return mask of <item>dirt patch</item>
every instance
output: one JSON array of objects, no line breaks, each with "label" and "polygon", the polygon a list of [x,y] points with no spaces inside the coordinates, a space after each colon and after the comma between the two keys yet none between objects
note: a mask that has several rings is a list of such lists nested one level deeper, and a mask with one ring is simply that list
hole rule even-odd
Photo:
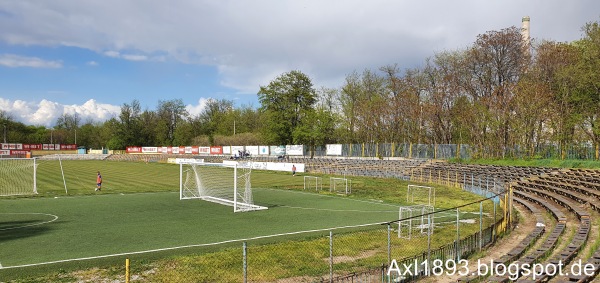
[{"label": "dirt patch", "polygon": [[[357,260],[371,257],[377,254],[378,250],[367,250],[369,251],[364,251],[355,256],[334,256],[333,259],[333,263],[336,264],[355,261]],[[329,262],[330,258],[324,258],[323,260],[327,262]]]}]

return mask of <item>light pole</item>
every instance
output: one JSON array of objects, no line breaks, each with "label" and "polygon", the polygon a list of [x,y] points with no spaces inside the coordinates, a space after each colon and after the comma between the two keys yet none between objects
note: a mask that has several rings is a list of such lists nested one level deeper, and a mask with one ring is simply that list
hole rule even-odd
[{"label": "light pole", "polygon": [[53,144],[53,130],[55,129],[52,128],[50,129],[51,133],[51,144]]},{"label": "light pole", "polygon": [[6,124],[3,124],[4,130],[3,135],[4,139],[4,143],[7,143],[6,134]]}]

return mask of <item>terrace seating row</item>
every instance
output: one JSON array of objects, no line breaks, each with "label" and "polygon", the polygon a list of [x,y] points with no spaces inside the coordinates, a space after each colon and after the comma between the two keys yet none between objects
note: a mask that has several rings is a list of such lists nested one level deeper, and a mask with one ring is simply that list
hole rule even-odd
[{"label": "terrace seating row", "polygon": [[506,266],[520,257],[530,248],[534,245],[537,240],[545,233],[545,221],[543,216],[540,210],[530,202],[518,197],[514,197],[513,200],[521,204],[529,210],[536,219],[536,226],[533,231],[522,240],[519,244],[504,255],[499,258],[494,260],[493,262],[495,265]]}]

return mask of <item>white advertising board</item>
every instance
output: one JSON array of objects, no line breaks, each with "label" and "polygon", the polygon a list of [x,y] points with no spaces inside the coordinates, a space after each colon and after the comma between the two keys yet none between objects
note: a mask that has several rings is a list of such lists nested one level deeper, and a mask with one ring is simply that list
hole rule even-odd
[{"label": "white advertising board", "polygon": [[262,155],[269,155],[269,146],[259,146],[259,153],[257,154]]},{"label": "white advertising board", "polygon": [[285,149],[286,153],[286,155],[293,156],[302,156],[304,153],[304,146],[302,145],[286,145]]},{"label": "white advertising board", "polygon": [[[291,163],[271,162],[252,162],[252,169],[264,170],[277,171],[292,172],[292,167],[295,166],[296,168],[296,172],[305,172],[305,164],[301,163]],[[233,165],[237,163],[237,161],[224,160],[223,163],[226,164]]]},{"label": "white advertising board", "polygon": [[342,144],[327,144],[326,147],[326,155],[332,155],[341,156],[342,154]]}]

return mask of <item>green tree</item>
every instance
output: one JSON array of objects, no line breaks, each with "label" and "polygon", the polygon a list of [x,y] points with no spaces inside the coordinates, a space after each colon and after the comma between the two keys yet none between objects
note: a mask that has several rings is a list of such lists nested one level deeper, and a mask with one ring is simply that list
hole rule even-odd
[{"label": "green tree", "polygon": [[310,78],[300,71],[292,71],[281,75],[274,80],[270,82],[268,86],[261,86],[258,95],[259,101],[261,104],[260,110],[263,114],[263,134],[267,143],[284,145],[298,143],[305,139],[306,132],[300,128],[306,123],[312,122],[310,118],[314,111],[313,106],[316,102],[316,92]]}]

